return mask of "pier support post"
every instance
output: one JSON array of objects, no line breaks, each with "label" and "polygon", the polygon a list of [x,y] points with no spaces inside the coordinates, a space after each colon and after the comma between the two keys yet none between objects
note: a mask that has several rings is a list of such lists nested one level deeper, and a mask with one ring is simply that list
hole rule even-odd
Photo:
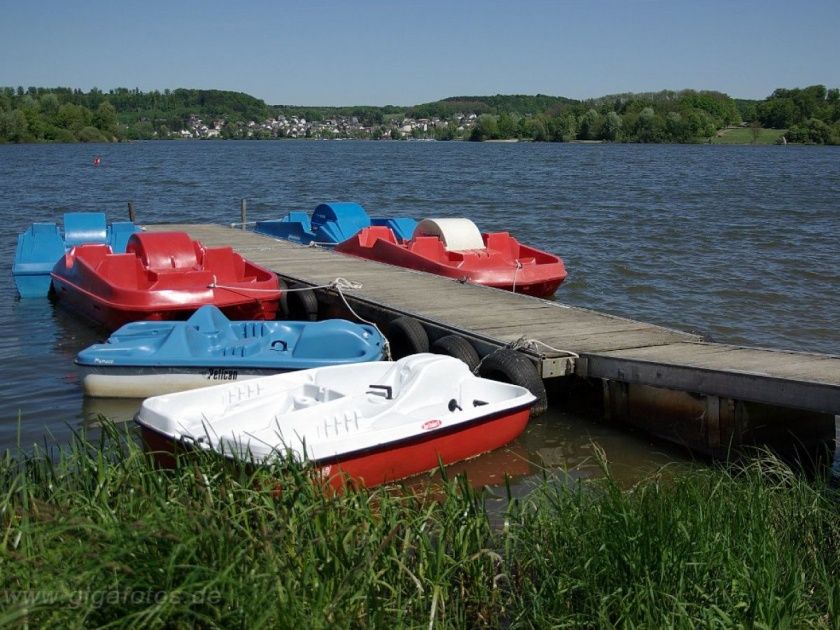
[{"label": "pier support post", "polygon": [[135,210],[134,205],[132,201],[128,201],[128,213],[129,219],[133,224],[135,221]]},{"label": "pier support post", "polygon": [[244,230],[246,229],[247,201],[244,197],[240,202],[241,225],[241,229]]}]

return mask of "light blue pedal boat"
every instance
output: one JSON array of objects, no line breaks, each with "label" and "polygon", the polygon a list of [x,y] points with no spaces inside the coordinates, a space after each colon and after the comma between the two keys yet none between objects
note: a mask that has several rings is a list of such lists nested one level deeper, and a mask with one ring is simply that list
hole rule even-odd
[{"label": "light blue pedal boat", "polygon": [[350,238],[364,228],[374,226],[384,226],[390,228],[398,240],[411,240],[417,221],[412,218],[371,218],[360,204],[350,202],[331,202],[318,205],[310,217],[306,212],[293,211],[280,219],[256,221],[255,231],[262,234],[307,245],[313,242],[325,246],[333,246]]},{"label": "light blue pedal boat", "polygon": [[113,333],[106,343],[93,345],[78,353],[76,361],[85,395],[97,397],[122,398],[140,398],[295,370],[382,360],[384,340],[375,327],[337,319],[314,322],[292,321],[231,321],[214,305],[200,307],[187,321],[143,321],[126,324]]},{"label": "light blue pedal boat", "polygon": [[47,297],[51,282],[50,273],[57,262],[74,246],[93,243],[101,243],[109,245],[114,253],[124,253],[129,236],[140,229],[132,222],[113,222],[108,226],[105,214],[100,212],[72,212],[63,214],[63,234],[56,223],[44,222],[35,222],[18,237],[12,272],[19,295],[23,298]]}]

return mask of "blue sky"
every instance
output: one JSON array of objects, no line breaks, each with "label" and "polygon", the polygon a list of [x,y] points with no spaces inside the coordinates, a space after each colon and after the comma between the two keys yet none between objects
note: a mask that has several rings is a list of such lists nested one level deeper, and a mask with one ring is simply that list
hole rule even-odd
[{"label": "blue sky", "polygon": [[246,92],[273,104],[326,105],[410,105],[455,95],[536,94],[589,98],[618,93],[690,88],[719,90],[740,98],[766,98],[776,87],[802,87],[818,83],[840,88],[840,0],[727,0],[537,0],[472,2],[427,0],[420,2],[376,1],[275,1],[134,2],[5,0],[0,23],[0,85],[46,86],[159,89],[183,87],[228,89]]}]

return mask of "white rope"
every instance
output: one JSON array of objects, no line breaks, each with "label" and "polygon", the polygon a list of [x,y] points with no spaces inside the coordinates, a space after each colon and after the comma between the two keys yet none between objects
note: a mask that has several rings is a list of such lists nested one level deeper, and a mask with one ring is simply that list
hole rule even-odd
[{"label": "white rope", "polygon": [[563,354],[571,358],[579,359],[579,355],[574,352],[555,348],[545,343],[535,339],[527,338],[524,335],[515,340],[497,348],[493,351],[482,357],[475,369],[472,372],[477,375],[481,366],[486,359],[503,350],[512,350],[517,351],[523,349],[531,350],[535,352],[539,352],[537,346],[543,346],[552,351]]},{"label": "white rope", "polygon": [[348,280],[340,277],[333,280],[327,288],[335,289],[339,296],[350,313],[360,321],[374,327],[383,339],[383,354],[386,361],[391,361],[392,357],[390,343],[376,323],[362,318],[350,305],[343,293],[343,289],[359,289],[363,287],[362,283]]},{"label": "white rope", "polygon": [[512,291],[514,293],[516,293],[517,274],[519,270],[523,267],[521,262],[518,258],[515,261],[516,266],[514,271]]},{"label": "white rope", "polygon": [[512,349],[528,349],[537,352],[539,351],[538,346],[542,346],[554,352],[563,354],[571,358],[580,358],[578,354],[572,351],[556,348],[538,340],[522,336],[510,344]]},{"label": "white rope", "polygon": [[244,222],[238,222],[230,223],[229,226],[232,227],[254,225],[258,222],[256,221],[248,221]]}]

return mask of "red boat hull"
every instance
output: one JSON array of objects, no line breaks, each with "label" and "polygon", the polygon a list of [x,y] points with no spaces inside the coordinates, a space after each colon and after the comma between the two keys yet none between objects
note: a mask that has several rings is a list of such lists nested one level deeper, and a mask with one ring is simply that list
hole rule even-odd
[{"label": "red boat hull", "polygon": [[113,254],[107,245],[83,245],[75,247],[56,264],[52,272],[53,294],[58,301],[69,308],[112,330],[132,321],[185,319],[202,305],[212,304],[220,308],[230,319],[274,319],[278,310],[281,293],[277,276],[270,271],[245,259],[230,248],[205,248],[200,242],[191,240],[186,233],[174,232],[136,233],[130,238],[125,254]]},{"label": "red boat hull", "polygon": [[553,294],[568,275],[560,257],[521,244],[506,232],[482,234],[486,249],[447,251],[437,236],[418,236],[406,242],[398,242],[389,227],[375,226],[362,230],[352,237],[336,246],[335,250],[346,254],[482,285],[540,297],[547,297]]},{"label": "red boat hull", "polygon": [[[501,414],[479,419],[468,424],[445,431],[432,431],[395,444],[387,444],[364,451],[351,453],[327,460],[319,460],[314,463],[322,480],[334,489],[339,490],[349,483],[370,487],[402,479],[437,468],[441,462],[445,465],[464,460],[501,447],[513,440],[521,434],[528,422],[530,411],[530,406],[524,408],[509,410]],[[143,425],[142,434],[146,449],[152,452],[161,465],[171,467],[174,463],[174,455],[185,446]]]}]

